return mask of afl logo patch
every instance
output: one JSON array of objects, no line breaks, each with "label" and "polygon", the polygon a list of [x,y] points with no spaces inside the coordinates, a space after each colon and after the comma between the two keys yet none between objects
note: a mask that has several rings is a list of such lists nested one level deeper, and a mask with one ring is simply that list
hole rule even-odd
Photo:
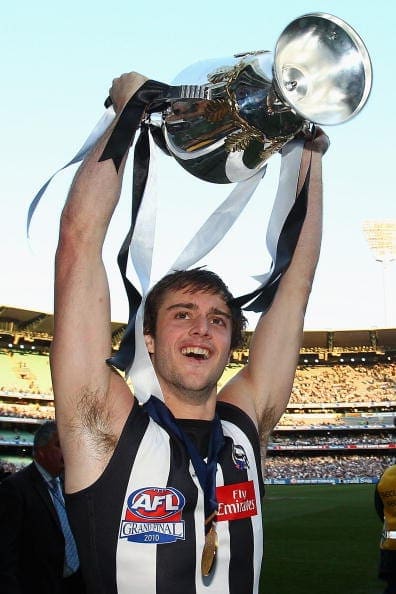
[{"label": "afl logo patch", "polygon": [[128,496],[125,517],[121,523],[120,532],[120,539],[126,538],[129,542],[135,542],[157,544],[174,542],[180,539],[184,540],[184,522],[182,518],[182,513],[185,503],[185,496],[179,491],[171,487],[161,488],[147,487],[136,490]]},{"label": "afl logo patch", "polygon": [[232,457],[234,464],[238,470],[245,470],[249,468],[249,464],[247,456],[243,446],[239,445],[233,444],[232,451]]}]

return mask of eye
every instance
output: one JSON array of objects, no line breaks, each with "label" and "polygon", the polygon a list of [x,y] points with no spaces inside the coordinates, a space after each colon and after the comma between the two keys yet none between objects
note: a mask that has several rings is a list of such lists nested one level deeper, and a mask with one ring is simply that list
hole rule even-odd
[{"label": "eye", "polygon": [[224,319],[220,317],[214,317],[213,319],[212,317],[211,323],[214,325],[226,326],[226,323]]},{"label": "eye", "polygon": [[180,311],[175,314],[175,319],[189,319],[190,315],[189,312],[185,311]]}]

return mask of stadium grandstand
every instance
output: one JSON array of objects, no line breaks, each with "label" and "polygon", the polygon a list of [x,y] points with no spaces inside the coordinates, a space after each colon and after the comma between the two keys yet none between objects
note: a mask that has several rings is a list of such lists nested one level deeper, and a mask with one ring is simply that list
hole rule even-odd
[{"label": "stadium grandstand", "polygon": [[[305,331],[299,362],[291,397],[287,410],[273,432],[268,443],[264,474],[266,482],[275,484],[362,482],[376,482],[385,468],[391,464],[396,456],[396,329],[381,329],[322,331]],[[33,436],[38,424],[55,417],[49,365],[49,353],[53,332],[53,316],[45,313],[4,306],[0,308],[0,463],[4,475],[30,462]],[[251,332],[245,334],[245,347],[233,353],[231,361],[219,383],[220,387],[248,361]],[[126,324],[112,322],[113,350],[117,350]]]}]

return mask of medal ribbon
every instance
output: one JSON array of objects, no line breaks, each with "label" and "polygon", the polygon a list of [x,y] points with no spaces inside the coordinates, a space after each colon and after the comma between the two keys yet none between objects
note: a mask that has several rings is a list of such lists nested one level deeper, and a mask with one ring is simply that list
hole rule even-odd
[{"label": "medal ribbon", "polygon": [[205,533],[209,531],[216,512],[218,507],[216,495],[216,475],[218,456],[225,442],[220,419],[217,413],[214,418],[212,431],[209,443],[207,462],[205,462],[191,438],[181,429],[172,413],[161,400],[154,396],[152,396],[144,403],[143,407],[152,419],[166,430],[169,434],[177,437],[184,443],[204,494],[205,526]]}]

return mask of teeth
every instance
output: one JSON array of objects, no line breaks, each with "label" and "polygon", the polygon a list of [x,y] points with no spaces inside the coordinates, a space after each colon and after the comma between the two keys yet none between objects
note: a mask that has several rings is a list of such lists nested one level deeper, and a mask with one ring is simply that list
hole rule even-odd
[{"label": "teeth", "polygon": [[190,355],[197,356],[201,357],[205,359],[208,359],[209,355],[209,350],[203,348],[197,347],[186,347],[182,349],[182,354],[185,355],[189,356]]}]

